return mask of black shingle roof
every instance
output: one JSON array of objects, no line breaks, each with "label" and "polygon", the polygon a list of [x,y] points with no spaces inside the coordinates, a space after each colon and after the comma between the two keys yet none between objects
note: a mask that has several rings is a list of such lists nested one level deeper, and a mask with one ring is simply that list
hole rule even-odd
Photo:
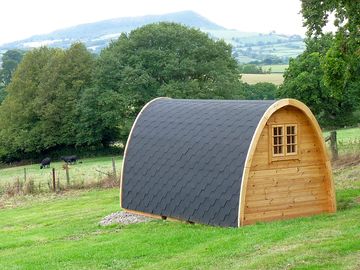
[{"label": "black shingle roof", "polygon": [[238,227],[238,212],[240,191],[244,164],[249,146],[255,130],[266,109],[275,101],[257,101],[195,100],[158,99],[148,105],[138,119],[128,144],[124,164],[122,191],[122,204],[123,208],[186,220],[206,224]]}]

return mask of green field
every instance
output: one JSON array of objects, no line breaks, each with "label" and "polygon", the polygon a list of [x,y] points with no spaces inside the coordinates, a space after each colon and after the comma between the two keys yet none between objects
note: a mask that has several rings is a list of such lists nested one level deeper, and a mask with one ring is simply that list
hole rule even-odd
[{"label": "green field", "polygon": [[267,82],[272,83],[276,85],[279,85],[283,83],[283,74],[279,73],[274,73],[270,74],[242,74],[242,80],[247,83],[250,84],[255,84],[261,82]]},{"label": "green field", "polygon": [[[79,163],[75,165],[69,165],[70,184],[85,183],[102,180],[106,174],[112,172],[112,157],[100,157],[98,158],[94,158],[84,159]],[[34,165],[21,166],[6,168],[0,170],[0,188],[3,187],[9,183],[13,183],[19,179],[19,181],[24,181],[24,169],[26,169],[26,176],[27,180],[33,180],[38,188],[40,182],[41,189],[45,190],[48,189],[48,183],[52,178],[52,172],[51,168],[39,169],[39,164],[32,164]],[[51,167],[55,168],[56,178],[60,178],[60,184],[66,184],[66,173],[63,167],[64,163],[59,161],[51,163]],[[116,164],[116,170],[120,173],[121,167],[122,157],[119,156],[115,158]]]},{"label": "green field", "polygon": [[[338,205],[340,209],[336,214],[328,214],[269,223],[261,223],[240,228],[222,228],[157,220],[142,224],[126,225],[113,225],[101,228],[98,224],[102,217],[119,210],[119,189],[96,190],[71,192],[56,195],[26,196],[17,199],[15,207],[8,200],[8,206],[0,211],[0,269],[176,269],[360,269],[360,223],[360,187],[344,189],[339,178],[345,174],[341,173],[336,176]],[[354,168],[358,174],[355,182],[359,183],[360,166]]]},{"label": "green field", "polygon": [[[337,130],[337,139],[345,143],[350,143],[354,141],[355,140],[360,140],[360,127],[358,127],[354,128],[342,129]],[[329,136],[330,132],[328,131],[323,132],[324,136],[325,137]]]},{"label": "green field", "polygon": [[287,69],[289,65],[285,64],[283,65],[263,65],[261,66],[263,70],[267,71],[268,70],[271,68],[271,73],[284,73],[285,71],[285,69]]},{"label": "green field", "polygon": [[[353,154],[360,153],[360,127],[356,127],[358,128],[353,128],[343,129],[337,130],[337,137],[339,154]],[[330,133],[331,132],[327,131],[323,133],[324,137],[328,137]]]}]

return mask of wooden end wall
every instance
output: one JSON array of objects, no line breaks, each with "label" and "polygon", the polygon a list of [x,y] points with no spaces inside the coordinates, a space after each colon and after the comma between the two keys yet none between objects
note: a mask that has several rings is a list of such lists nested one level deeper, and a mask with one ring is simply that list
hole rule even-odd
[{"label": "wooden end wall", "polygon": [[[332,211],[331,177],[328,173],[326,162],[326,157],[315,130],[308,117],[300,110],[292,106],[285,106],[277,111],[270,117],[261,133],[252,161],[249,173],[245,196],[244,216],[243,225],[250,224],[260,221],[267,221],[301,216],[305,216]],[[269,130],[273,124],[294,124],[298,124],[298,159],[275,161],[271,161],[271,143]]]}]

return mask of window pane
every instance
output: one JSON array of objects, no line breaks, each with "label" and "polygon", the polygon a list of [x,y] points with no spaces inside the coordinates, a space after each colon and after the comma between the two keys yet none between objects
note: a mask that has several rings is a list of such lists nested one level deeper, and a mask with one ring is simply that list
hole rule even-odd
[{"label": "window pane", "polygon": [[291,153],[291,145],[287,145],[287,152],[290,153]]},{"label": "window pane", "polygon": [[283,152],[282,148],[283,150],[282,146],[278,146],[279,150],[278,148],[278,153],[280,154],[284,153]]},{"label": "window pane", "polygon": [[290,134],[291,133],[291,129],[290,126],[287,126],[287,134]]},{"label": "window pane", "polygon": [[278,144],[280,144],[281,146],[282,142],[282,137],[278,137]]},{"label": "window pane", "polygon": [[277,135],[277,128],[275,126],[273,129],[274,135]]},{"label": "window pane", "polygon": [[292,126],[291,129],[291,133],[294,134],[295,134],[295,126]]},{"label": "window pane", "polygon": [[278,135],[282,135],[282,127],[278,127]]}]

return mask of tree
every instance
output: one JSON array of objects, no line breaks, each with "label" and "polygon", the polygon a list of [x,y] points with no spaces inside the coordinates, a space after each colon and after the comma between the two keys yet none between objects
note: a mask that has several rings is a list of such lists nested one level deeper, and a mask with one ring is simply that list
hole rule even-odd
[{"label": "tree", "polygon": [[41,132],[42,140],[42,149],[59,146],[69,146],[82,145],[82,141],[78,142],[78,135],[81,130],[79,123],[81,113],[79,110],[79,101],[85,89],[91,87],[93,82],[93,74],[95,59],[82,43],[75,43],[66,51],[61,50],[57,52],[56,56],[50,61],[42,74],[37,97],[34,102],[38,110],[38,114],[43,128]]},{"label": "tree", "polygon": [[42,72],[49,60],[55,53],[54,49],[41,48],[27,53],[24,57],[23,61],[20,63],[7,89],[8,94],[0,107],[0,148],[3,155],[15,156],[20,154],[21,150],[29,149],[29,145],[33,144],[28,138],[29,131],[30,131],[37,120],[37,115],[34,111],[34,107],[32,103],[36,96],[37,90],[40,83],[40,77]]},{"label": "tree", "polygon": [[284,72],[284,82],[279,89],[278,95],[282,97],[290,97],[298,99],[306,103],[311,109],[317,117],[321,125],[326,126],[333,126],[346,125],[352,123],[352,109],[354,105],[354,100],[350,96],[342,94],[339,95],[334,92],[334,88],[329,87],[325,82],[325,75],[324,68],[326,55],[334,39],[333,35],[329,34],[316,39],[310,38],[306,39],[306,49],[304,53],[295,58],[290,60],[288,69]]},{"label": "tree", "polygon": [[246,83],[244,83],[244,91],[245,99],[252,100],[273,100],[276,98],[277,90],[277,86],[272,83],[264,82],[260,82],[253,85],[250,85]]},{"label": "tree", "polygon": [[267,72],[263,70],[262,67],[255,64],[243,64],[239,65],[239,72],[242,74],[263,74]]},{"label": "tree", "polygon": [[20,63],[24,54],[24,52],[19,50],[9,50],[3,54],[2,59],[2,65],[0,71],[0,105],[6,95],[5,89],[8,84],[10,83],[12,76],[16,69],[18,64]]},{"label": "tree", "polygon": [[[231,54],[231,47],[223,41],[214,41],[201,31],[172,23],[158,23],[144,26],[135,30],[128,34],[123,34],[114,42],[101,52],[95,74],[96,88],[89,90],[94,92],[91,96],[88,92],[83,108],[87,107],[87,103],[99,105],[99,115],[92,117],[102,123],[98,135],[108,130],[107,137],[110,141],[119,139],[119,134],[123,134],[120,139],[126,139],[131,121],[145,103],[157,96],[165,96],[177,98],[232,98],[240,86],[240,77],[237,70],[237,63]],[[95,95],[99,98],[96,100],[90,97]],[[87,118],[92,118],[90,111]]]},{"label": "tree", "polygon": [[[337,106],[334,111],[340,112],[349,111],[350,113],[354,111],[356,107],[360,107],[360,35],[360,2],[349,0],[330,0],[326,1],[308,0],[302,0],[302,12],[304,20],[304,25],[308,28],[307,35],[309,39],[320,40],[324,35],[324,27],[328,22],[329,14],[333,13],[335,17],[334,24],[336,31],[330,47],[321,56],[321,67],[323,71],[323,83],[329,90],[331,96],[338,100]],[[341,123],[336,124],[341,126]]]},{"label": "tree", "polygon": [[69,50],[53,49],[44,47],[28,52],[18,67],[7,89],[8,94],[0,108],[0,148],[2,153],[14,158],[24,153],[31,153],[40,152],[48,149],[65,146],[73,146],[77,144],[76,135],[79,127],[78,122],[79,117],[78,102],[84,90],[92,85],[92,76],[94,60],[83,44],[73,44]]}]

